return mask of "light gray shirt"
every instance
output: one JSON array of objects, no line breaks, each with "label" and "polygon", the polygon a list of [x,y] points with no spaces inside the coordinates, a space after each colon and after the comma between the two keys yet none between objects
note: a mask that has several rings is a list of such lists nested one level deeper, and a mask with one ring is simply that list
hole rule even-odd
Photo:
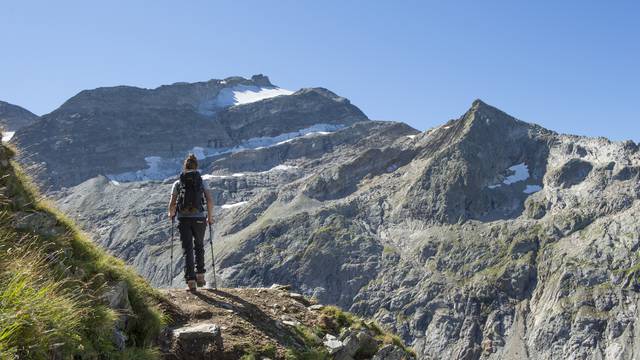
[{"label": "light gray shirt", "polygon": [[[180,218],[206,218],[207,216],[206,210],[205,211],[201,212],[191,213],[185,214],[181,214],[179,210],[177,210],[177,217]],[[179,178],[178,180],[177,180],[173,183],[172,190],[172,195],[177,196],[180,182]],[[207,193],[209,188],[207,183],[204,179],[203,182],[203,190]],[[206,196],[205,198],[205,203],[204,201],[203,206],[206,209]]]}]

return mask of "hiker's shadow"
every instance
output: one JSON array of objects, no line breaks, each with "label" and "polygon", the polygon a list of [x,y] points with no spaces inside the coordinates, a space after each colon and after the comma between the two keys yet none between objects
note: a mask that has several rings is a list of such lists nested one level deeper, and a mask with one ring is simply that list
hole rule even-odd
[{"label": "hiker's shadow", "polygon": [[[288,329],[278,327],[276,320],[271,316],[267,314],[254,304],[248,302],[240,297],[218,289],[203,289],[193,294],[203,301],[215,307],[233,310],[235,314],[254,326],[271,338],[286,347],[293,344],[287,344],[286,340],[297,339],[295,336],[292,337]],[[217,299],[213,296],[215,296],[230,300],[228,302]]]}]

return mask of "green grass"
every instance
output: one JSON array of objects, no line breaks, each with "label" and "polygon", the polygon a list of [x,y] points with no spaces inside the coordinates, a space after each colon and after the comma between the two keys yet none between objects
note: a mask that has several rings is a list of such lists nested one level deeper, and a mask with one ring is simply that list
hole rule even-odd
[{"label": "green grass", "polygon": [[[385,331],[378,325],[373,322],[366,321],[355,315],[345,311],[335,306],[325,306],[320,311],[320,324],[314,327],[299,325],[294,328],[296,337],[303,347],[297,349],[289,348],[286,354],[286,359],[307,360],[327,360],[331,358],[327,351],[323,345],[322,340],[326,334],[338,335],[348,329],[358,330],[363,329],[369,330],[371,334],[379,342],[378,350],[383,346],[389,344],[395,345],[403,349],[415,357],[415,352],[411,349],[405,346],[400,338]],[[243,360],[253,360],[248,357]],[[368,353],[372,350],[363,350]],[[373,349],[375,354],[376,349]]]},{"label": "green grass", "polygon": [[58,347],[61,351],[72,350],[81,344],[83,326],[81,319],[89,315],[88,304],[81,291],[74,290],[66,281],[53,278],[46,275],[47,269],[46,260],[39,252],[32,250],[17,254],[13,253],[1,263],[5,269],[0,276],[1,291],[0,296],[0,354],[18,356],[43,359],[48,357],[49,348]]},{"label": "green grass", "polygon": [[344,311],[338,307],[334,306],[326,306],[321,309],[321,314],[327,317],[333,321],[335,325],[330,328],[325,327],[323,330],[328,332],[332,331],[337,332],[343,328],[347,328],[352,326],[357,328],[361,328],[361,321],[354,315],[350,313]]},{"label": "green grass", "polygon": [[365,321],[359,317],[343,310],[335,306],[324,306],[321,311],[322,315],[332,320],[333,324],[329,327],[325,326],[321,326],[319,330],[324,336],[324,333],[339,333],[344,329],[349,328],[357,330],[360,329],[368,329],[381,344],[382,345],[392,344],[397,346],[416,357],[416,353],[411,348],[407,347],[399,337],[386,331],[379,325],[372,321]]},{"label": "green grass", "polygon": [[319,331],[315,331],[307,326],[299,325],[293,328],[297,335],[304,341],[305,345],[310,347],[314,347],[322,345],[322,339],[323,333]]},{"label": "green grass", "polygon": [[301,350],[288,349],[285,358],[288,360],[328,360],[332,357],[325,351],[318,349]]},{"label": "green grass", "polygon": [[268,344],[259,348],[255,347],[249,347],[242,350],[246,353],[239,360],[259,360],[265,357],[275,359],[277,350],[275,344]]},{"label": "green grass", "polygon": [[[161,296],[145,281],[121,261],[109,255],[98,247],[65,216],[48,201],[42,197],[25,172],[13,161],[10,166],[0,168],[0,358],[14,358],[47,359],[57,353],[63,358],[70,358],[77,355],[87,358],[105,357],[115,359],[151,359],[159,357],[157,351],[151,348],[153,340],[167,321],[157,305]],[[112,343],[113,328],[117,315],[100,301],[100,296],[109,285],[116,281],[124,281],[128,286],[128,295],[133,311],[126,332],[128,337],[127,350],[118,353]],[[57,235],[45,235],[30,231],[15,230],[12,217],[18,212],[37,213],[54,219]],[[0,145],[0,158],[4,159],[13,155],[16,151]]]}]

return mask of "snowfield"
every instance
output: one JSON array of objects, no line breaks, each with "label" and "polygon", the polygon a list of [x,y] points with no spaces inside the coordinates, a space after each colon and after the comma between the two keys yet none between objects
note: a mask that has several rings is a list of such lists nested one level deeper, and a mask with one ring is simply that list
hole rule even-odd
[{"label": "snowfield", "polygon": [[[327,124],[321,123],[310,127],[272,137],[251,138],[232,148],[216,148],[194,147],[190,152],[194,154],[200,160],[219,155],[263,148],[280,145],[301,137],[325,135],[336,131],[344,127],[344,125]],[[173,177],[180,173],[181,166],[184,156],[176,158],[164,158],[157,156],[149,156],[144,158],[147,164],[147,168],[139,170],[107,175],[110,180],[114,180],[120,182],[126,182],[152,180],[164,180],[168,178]],[[209,178],[218,177],[213,175],[205,175],[203,176]],[[244,176],[244,174],[234,174],[231,176]]]},{"label": "snowfield", "polygon": [[244,205],[248,203],[248,201],[244,201],[240,202],[231,204],[225,204],[220,207],[223,209],[228,209],[238,207]]},{"label": "snowfield", "polygon": [[7,142],[11,140],[15,134],[15,132],[13,131],[3,131],[2,134],[2,142]]},{"label": "snowfield", "polygon": [[503,184],[508,185],[518,182],[526,180],[530,177],[528,168],[525,163],[521,163],[510,167],[509,170],[515,173],[507,177],[503,182]]},{"label": "snowfield", "polygon": [[261,87],[245,85],[237,85],[230,88],[224,88],[219,93],[216,100],[216,105],[219,107],[226,107],[251,103],[270,98],[283,95],[289,95],[293,94],[293,91],[276,87]]},{"label": "snowfield", "polygon": [[[245,85],[239,84],[234,86],[222,88],[216,96],[203,101],[198,107],[198,112],[204,115],[211,116],[221,109],[239,105],[243,105],[279,96],[290,95],[295,92],[274,86],[270,87],[261,87],[253,85]],[[223,86],[227,82],[221,82]]]},{"label": "snowfield", "polygon": [[488,188],[491,189],[499,188],[503,185],[510,185],[518,182],[527,180],[530,177],[528,168],[525,163],[521,163],[512,166],[507,169],[512,174],[508,176],[504,179],[502,183],[498,184],[489,185]]},{"label": "snowfield", "polygon": [[[504,179],[502,183],[490,185],[487,188],[492,189],[498,188],[504,185],[509,185],[513,184],[530,179],[530,175],[528,167],[525,163],[521,163],[512,166],[507,169],[511,174]],[[542,187],[538,185],[526,185],[526,187],[522,192],[526,194],[531,194],[542,190]]]}]

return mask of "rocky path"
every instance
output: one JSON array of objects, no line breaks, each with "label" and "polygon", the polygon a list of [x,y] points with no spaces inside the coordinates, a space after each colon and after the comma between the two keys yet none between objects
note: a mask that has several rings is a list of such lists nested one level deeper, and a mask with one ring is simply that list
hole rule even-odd
[{"label": "rocky path", "polygon": [[311,357],[321,359],[407,359],[411,356],[396,345],[386,343],[378,328],[371,329],[351,315],[332,308],[312,303],[301,295],[289,292],[285,286],[275,286],[271,288],[234,289],[200,289],[194,293],[179,289],[163,290],[166,297],[165,309],[172,319],[172,325],[165,330],[159,341],[164,359],[291,359]]}]

